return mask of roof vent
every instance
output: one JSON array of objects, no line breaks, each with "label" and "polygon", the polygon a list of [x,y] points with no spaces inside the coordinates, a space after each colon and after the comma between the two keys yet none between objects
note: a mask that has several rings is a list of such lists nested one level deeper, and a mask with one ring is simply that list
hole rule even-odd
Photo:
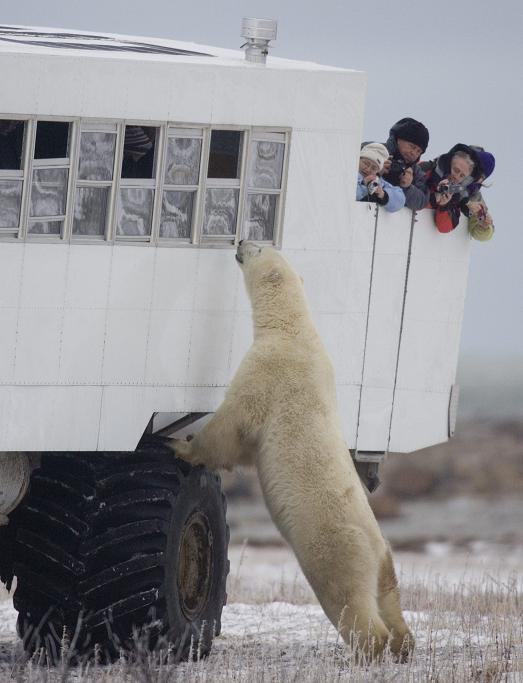
[{"label": "roof vent", "polygon": [[241,36],[248,41],[241,47],[245,49],[245,56],[248,61],[261,64],[265,64],[270,40],[275,40],[277,33],[277,22],[271,19],[243,18]]}]

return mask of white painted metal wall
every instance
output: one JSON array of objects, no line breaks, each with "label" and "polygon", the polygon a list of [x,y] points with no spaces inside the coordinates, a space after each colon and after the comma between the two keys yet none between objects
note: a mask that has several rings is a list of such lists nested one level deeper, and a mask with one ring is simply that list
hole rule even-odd
[{"label": "white painted metal wall", "polygon": [[[134,246],[44,245],[45,244],[0,244],[0,450],[133,449],[153,412],[213,411],[219,404],[227,385],[251,341],[250,308],[232,250],[139,248]],[[431,211],[420,212],[414,225],[407,209],[392,215],[363,203],[353,203],[345,248],[311,249],[284,244],[284,253],[302,274],[313,315],[335,365],[340,409],[349,446],[364,451],[410,451],[447,439],[450,390],[454,381],[465,292],[470,241],[464,224],[450,235],[439,235],[433,225]]]},{"label": "white painted metal wall", "polygon": [[[363,74],[270,58],[266,68],[248,64],[237,53],[205,58],[118,57],[61,52],[49,56],[44,49],[29,48],[21,54],[2,48],[0,78],[5,111],[12,114],[104,117],[131,120],[292,127],[282,242],[283,252],[302,274],[313,315],[335,365],[340,412],[349,447],[365,451],[410,451],[447,439],[449,397],[455,374],[468,267],[469,239],[464,224],[449,235],[437,234],[430,211],[421,212],[413,225],[411,212],[405,209],[393,215],[353,200],[362,123],[365,83]],[[251,339],[250,308],[233,250],[197,247],[163,248],[148,245],[0,242],[0,450],[133,450],[153,412],[202,412],[215,410]]]}]

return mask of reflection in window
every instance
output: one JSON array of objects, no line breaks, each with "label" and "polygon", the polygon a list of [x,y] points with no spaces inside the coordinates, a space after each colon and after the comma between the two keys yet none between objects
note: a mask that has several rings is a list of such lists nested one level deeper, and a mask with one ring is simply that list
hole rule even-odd
[{"label": "reflection in window", "polygon": [[16,120],[0,120],[0,168],[1,172],[0,185],[0,231],[5,232],[17,233],[19,228],[23,183],[23,175],[22,164],[24,141],[25,125],[24,121]]},{"label": "reflection in window", "polygon": [[83,180],[106,181],[111,180],[113,176],[113,170],[116,140],[116,133],[94,132],[83,132],[81,136],[80,143],[78,174],[78,179]]},{"label": "reflection in window", "polygon": [[241,168],[241,161],[242,133],[239,131],[217,130],[212,130],[211,135],[208,171],[207,178],[220,178],[239,179]]},{"label": "reflection in window", "polygon": [[128,188],[120,188],[120,198],[118,210],[117,233],[118,236],[149,236],[151,233],[154,198],[154,189],[138,187],[130,187]]},{"label": "reflection in window", "polygon": [[159,238],[168,238],[191,239],[194,211],[199,183],[203,133],[202,129],[169,129],[169,136],[167,142],[164,177],[164,185],[160,223]]},{"label": "reflection in window", "polygon": [[43,168],[33,170],[33,177],[31,197],[30,212],[30,217],[51,216],[60,216],[65,214],[67,190],[68,172],[68,168]]},{"label": "reflection in window", "polygon": [[102,128],[98,130],[82,130],[80,138],[78,168],[72,232],[74,236],[104,237],[106,229],[108,210],[110,202],[116,146],[116,125],[101,124]]},{"label": "reflection in window", "polygon": [[20,210],[22,191],[22,180],[0,180],[0,228],[6,228],[17,229],[19,225]]},{"label": "reflection in window", "polygon": [[122,169],[121,178],[133,178],[150,179],[154,178],[154,172],[155,150],[157,134],[157,128],[144,126],[129,125],[125,127],[125,133],[123,153]]},{"label": "reflection in window", "polygon": [[249,152],[247,178],[247,193],[242,230],[242,238],[247,239],[274,242],[280,197],[282,190],[282,183],[285,152],[285,134],[277,132],[260,132],[254,134],[249,147]]},{"label": "reflection in window", "polygon": [[110,192],[110,187],[77,187],[74,212],[73,235],[96,236],[103,237],[105,233],[105,229],[107,210]]},{"label": "reflection in window", "polygon": [[284,144],[271,141],[254,141],[251,145],[248,178],[248,183],[250,187],[277,189],[281,188],[284,152]]},{"label": "reflection in window", "polygon": [[48,221],[40,222],[36,221],[29,224],[28,230],[29,234],[54,235],[59,236],[61,232],[63,221]]},{"label": "reflection in window", "polygon": [[174,185],[197,185],[199,181],[200,160],[202,139],[175,137],[169,137],[167,148],[167,156],[164,180],[165,184]]},{"label": "reflection in window", "polygon": [[218,189],[208,189],[206,193],[204,215],[202,231],[203,235],[224,236],[234,236],[236,233],[236,225],[239,193],[239,189],[225,188]]},{"label": "reflection in window", "polygon": [[[282,188],[286,154],[287,134],[267,127],[241,130],[224,130],[185,125],[147,126],[88,119],[82,122],[0,119],[0,235],[11,237],[22,230],[22,235],[53,235],[68,238],[70,229],[73,238],[157,240],[185,240],[200,239],[204,243],[225,241],[232,242],[241,237],[267,242],[276,240],[282,205]],[[76,167],[72,169],[69,157],[73,138],[79,142],[74,145]],[[30,151],[27,144],[32,140],[34,144],[33,158],[23,163]],[[115,170],[115,159],[121,160],[121,178]],[[69,178],[74,179],[75,187],[69,188]],[[19,224],[22,216],[26,224]]]},{"label": "reflection in window", "polygon": [[243,230],[242,238],[258,241],[272,241],[274,237],[274,228],[276,213],[277,199],[277,195],[267,194],[249,194],[247,198],[246,211],[246,215]]},{"label": "reflection in window", "polygon": [[172,191],[168,190],[163,192],[161,221],[160,226],[160,237],[165,238],[180,238],[189,239],[191,236],[191,231],[195,192],[179,191]]},{"label": "reflection in window", "polygon": [[28,235],[60,235],[67,206],[67,197],[69,174],[69,142],[70,124],[66,122],[58,122],[38,121],[36,125],[36,134],[29,208],[29,217],[46,219],[41,221],[29,220]]},{"label": "reflection in window", "polygon": [[24,135],[24,121],[16,120],[0,120],[0,169],[5,170],[20,170],[22,167],[22,155]]},{"label": "reflection in window", "polygon": [[69,123],[65,122],[38,121],[37,126],[34,159],[60,159],[68,157]]}]

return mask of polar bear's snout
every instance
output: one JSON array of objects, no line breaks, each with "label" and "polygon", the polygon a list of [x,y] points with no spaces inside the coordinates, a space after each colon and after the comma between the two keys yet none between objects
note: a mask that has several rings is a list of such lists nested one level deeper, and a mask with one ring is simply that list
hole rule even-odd
[{"label": "polar bear's snout", "polygon": [[245,259],[255,256],[259,256],[262,252],[262,248],[254,242],[250,241],[241,240],[238,245],[237,251],[235,257],[237,261],[241,264],[245,264]]}]

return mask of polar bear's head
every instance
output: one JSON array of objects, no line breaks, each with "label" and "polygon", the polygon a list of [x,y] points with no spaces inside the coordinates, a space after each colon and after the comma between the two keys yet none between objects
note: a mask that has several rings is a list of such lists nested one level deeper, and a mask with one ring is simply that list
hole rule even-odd
[{"label": "polar bear's head", "polygon": [[235,257],[243,271],[248,292],[252,297],[253,289],[268,288],[272,290],[291,287],[298,285],[300,289],[303,281],[279,251],[269,246],[260,246],[254,242],[242,240],[239,244]]},{"label": "polar bear's head", "polygon": [[280,252],[269,246],[260,246],[254,242],[242,241],[237,248],[236,258],[244,274],[245,285],[251,301],[256,326],[284,329],[288,329],[305,316],[308,320],[309,314],[304,293],[302,280],[296,272]]}]

